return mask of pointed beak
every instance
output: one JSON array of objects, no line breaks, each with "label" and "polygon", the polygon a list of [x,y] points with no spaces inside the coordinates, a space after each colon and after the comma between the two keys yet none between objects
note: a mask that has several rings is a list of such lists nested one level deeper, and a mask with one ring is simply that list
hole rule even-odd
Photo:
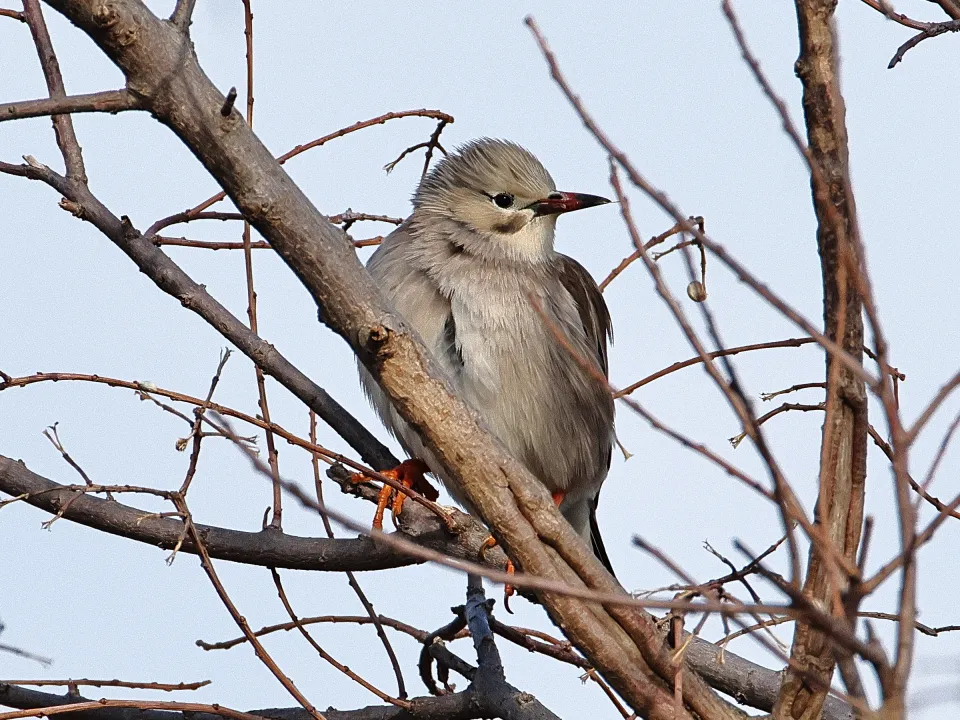
[{"label": "pointed beak", "polygon": [[536,201],[532,206],[536,215],[540,216],[544,215],[559,214],[610,203],[609,199],[599,196],[579,193],[555,191],[549,194],[546,198]]}]

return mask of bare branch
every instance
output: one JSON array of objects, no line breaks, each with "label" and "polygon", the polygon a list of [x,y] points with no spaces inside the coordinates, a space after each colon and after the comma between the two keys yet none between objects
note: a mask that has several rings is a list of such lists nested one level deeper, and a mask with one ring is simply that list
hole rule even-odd
[{"label": "bare branch", "polygon": [[888,65],[888,69],[891,69],[901,62],[905,54],[924,40],[941,35],[947,32],[955,32],[960,31],[960,19],[955,19],[950,21],[936,24],[923,30],[919,33],[900,46]]},{"label": "bare branch", "polygon": [[[641,256],[641,251],[637,249],[632,253],[624,258],[608,275],[604,280],[599,283],[599,288],[602,293],[609,284]],[[644,250],[648,250],[657,245],[662,243],[667,239],[679,233],[685,232],[686,223],[682,224],[678,223],[665,232],[652,238],[644,244]],[[702,224],[704,218],[690,218],[689,221],[695,223],[698,221]]]},{"label": "bare branch", "polygon": [[142,109],[140,101],[127,90],[115,90],[81,95],[67,96],[0,104],[0,122],[34,117],[74,113],[103,112],[114,114],[125,111]]},{"label": "bare branch", "polygon": [[[212,557],[255,565],[303,569],[338,571],[346,569],[380,569],[407,565],[418,562],[367,538],[346,539],[306,538],[293,536],[278,532],[251,533],[202,525],[198,525]],[[26,495],[24,502],[54,514],[70,503],[62,517],[98,530],[169,550],[174,548],[183,530],[182,522],[169,518],[158,518],[153,514],[115,502],[78,494],[31,472],[20,462],[0,456],[0,491],[15,496]],[[433,524],[433,533],[443,535],[438,522],[426,518],[425,529]],[[181,549],[186,552],[196,552],[188,541]],[[404,515],[409,518],[417,512],[405,507]]]},{"label": "bare branch", "polygon": [[167,692],[196,690],[211,684],[210,680],[186,683],[133,682],[133,681],[85,679],[70,679],[68,680],[6,680],[5,682],[11,685],[54,686],[63,686],[76,687],[80,686],[103,687],[118,687],[155,690]]},{"label": "bare branch", "polygon": [[183,33],[187,34],[192,21],[192,15],[196,4],[196,0],[177,0],[176,6],[169,19],[169,21]]},{"label": "bare branch", "polygon": [[[23,0],[23,15],[32,33],[51,100],[63,100],[66,96],[62,75],[42,13],[39,0]],[[52,115],[53,125],[58,145],[64,160],[67,178],[85,185],[87,181],[81,149],[74,130],[70,115]]]},{"label": "bare branch", "polygon": [[21,22],[26,23],[26,18],[22,12],[4,8],[0,8],[0,16],[7,17],[17,20]]},{"label": "bare branch", "polygon": [[[817,342],[812,338],[793,338],[785,340],[765,342],[730,348],[709,352],[705,355],[711,360],[719,357],[730,356],[745,352],[778,348],[792,348]],[[675,363],[632,384],[616,392],[614,396],[619,398],[630,394],[641,387],[678,370],[699,364],[704,361],[703,357],[697,356],[687,360]]]},{"label": "bare branch", "polygon": [[[0,713],[0,720],[16,720],[20,718],[52,716],[67,713],[73,714],[99,710],[103,708],[124,708],[134,710],[171,710],[186,714],[205,713],[213,717],[224,717],[233,720],[264,720],[259,716],[234,710],[221,705],[151,700],[147,701],[119,700],[102,698],[94,701],[85,700],[62,703],[54,703],[48,706],[4,713]],[[0,692],[8,688],[6,693],[0,694],[0,698],[9,693],[10,685],[0,683]],[[57,695],[52,697],[60,699]]]},{"label": "bare branch", "polygon": [[160,289],[176,298],[186,307],[202,317],[266,373],[277,380],[329,425],[375,469],[384,469],[396,466],[399,462],[388,449],[322,388],[317,385],[291,363],[272,345],[255,334],[207,292],[205,287],[191,278],[150,240],[137,232],[126,217],[118,218],[93,195],[85,183],[74,182],[35,162],[22,165],[14,165],[0,162],[0,172],[42,181],[59,192],[73,204],[71,211],[77,216],[92,223],[124,252]]}]

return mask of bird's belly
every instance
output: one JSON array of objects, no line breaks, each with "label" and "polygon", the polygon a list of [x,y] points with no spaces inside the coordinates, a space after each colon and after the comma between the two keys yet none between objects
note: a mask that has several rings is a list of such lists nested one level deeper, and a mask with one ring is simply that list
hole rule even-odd
[{"label": "bird's belly", "polygon": [[478,411],[490,429],[515,457],[523,462],[552,492],[565,491],[572,483],[591,493],[606,471],[605,455],[610,447],[611,425],[606,419],[597,414],[597,404],[603,406],[606,400],[599,392],[583,392],[587,388],[597,389],[596,383],[583,377],[574,361],[558,368],[555,337],[548,335],[540,317],[520,318],[515,315],[510,323],[486,322],[476,323],[457,317],[457,344],[464,363],[455,383],[461,397]]}]

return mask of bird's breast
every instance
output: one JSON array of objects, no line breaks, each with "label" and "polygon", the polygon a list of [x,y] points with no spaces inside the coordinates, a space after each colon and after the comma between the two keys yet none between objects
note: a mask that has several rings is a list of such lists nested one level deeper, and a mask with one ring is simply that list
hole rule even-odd
[{"label": "bird's breast", "polygon": [[500,278],[493,282],[461,282],[448,293],[455,336],[451,346],[459,357],[460,369],[454,381],[458,393],[479,412],[497,437],[552,490],[563,490],[581,478],[587,487],[605,474],[612,429],[612,409],[607,391],[589,375],[556,337],[559,331],[583,353],[588,352],[576,307],[558,285],[522,279]]}]

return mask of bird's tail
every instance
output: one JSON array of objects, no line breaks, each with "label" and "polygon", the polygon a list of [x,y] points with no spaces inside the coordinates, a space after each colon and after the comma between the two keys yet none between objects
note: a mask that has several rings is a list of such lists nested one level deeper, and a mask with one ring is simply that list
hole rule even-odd
[{"label": "bird's tail", "polygon": [[592,549],[595,555],[609,572],[616,577],[611,562],[607,553],[600,533],[596,515],[596,499],[591,509],[589,517],[590,535]]}]

